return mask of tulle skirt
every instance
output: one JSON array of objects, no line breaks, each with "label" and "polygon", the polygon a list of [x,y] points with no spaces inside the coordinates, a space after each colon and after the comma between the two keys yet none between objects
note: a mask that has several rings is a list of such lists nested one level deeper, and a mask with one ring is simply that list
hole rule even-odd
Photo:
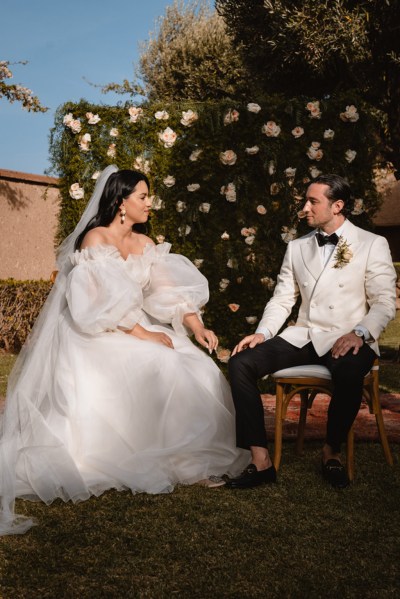
[{"label": "tulle skirt", "polygon": [[[158,343],[138,339],[121,331],[107,332],[92,336],[76,331],[67,311],[61,316],[49,356],[44,357],[43,368],[51,369],[52,388],[44,397],[41,388],[31,389],[29,380],[20,381],[17,397],[20,422],[16,468],[15,496],[41,500],[48,503],[59,497],[65,500],[81,501],[110,489],[129,489],[135,492],[160,493],[171,492],[176,484],[190,484],[213,475],[236,474],[246,466],[249,460],[249,453],[235,447],[235,416],[228,383],[211,358],[184,336],[177,336],[170,327],[146,322],[141,323],[149,329],[166,332],[173,340],[174,350]],[[34,396],[43,398],[37,406]]]}]

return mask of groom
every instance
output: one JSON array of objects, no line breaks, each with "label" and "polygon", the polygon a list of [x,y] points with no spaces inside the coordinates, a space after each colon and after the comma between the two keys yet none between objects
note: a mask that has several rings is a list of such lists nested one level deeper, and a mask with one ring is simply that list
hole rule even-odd
[{"label": "groom", "polygon": [[[354,226],[345,216],[349,209],[351,191],[346,181],[339,176],[331,174],[318,177],[308,188],[303,212],[314,231],[289,243],[273,296],[266,306],[256,333],[243,338],[234,349],[229,364],[230,379],[236,411],[237,431],[237,446],[251,450],[252,461],[242,474],[228,481],[227,486],[231,488],[247,488],[276,481],[276,473],[268,452],[263,410],[257,380],[280,369],[308,364],[325,365],[332,372],[333,394],[329,405],[326,438],[322,451],[322,475],[333,487],[344,488],[350,483],[340,457],[341,445],[345,440],[360,407],[364,377],[370,369],[379,351],[377,341],[381,332],[395,315],[395,273],[386,239]],[[301,302],[297,323],[276,335],[289,316],[299,294]]]}]

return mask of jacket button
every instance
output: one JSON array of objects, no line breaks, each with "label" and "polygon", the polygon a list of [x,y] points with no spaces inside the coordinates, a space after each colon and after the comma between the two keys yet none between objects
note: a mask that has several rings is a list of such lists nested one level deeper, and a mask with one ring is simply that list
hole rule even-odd
[{"label": "jacket button", "polygon": [[343,288],[344,286],[343,282],[342,284],[341,282],[339,285],[340,288]]},{"label": "jacket button", "polygon": [[329,309],[334,309],[334,307],[335,306],[331,305],[330,304]]},{"label": "jacket button", "polygon": [[308,282],[304,282],[303,285],[305,287],[309,286],[308,285]]}]

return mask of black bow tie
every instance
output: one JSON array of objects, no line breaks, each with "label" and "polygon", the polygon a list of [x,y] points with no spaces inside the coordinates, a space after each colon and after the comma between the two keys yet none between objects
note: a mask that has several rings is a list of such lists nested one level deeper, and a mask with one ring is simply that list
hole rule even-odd
[{"label": "black bow tie", "polygon": [[334,245],[337,245],[339,239],[338,234],[334,233],[328,236],[329,235],[324,235],[320,233],[317,233],[316,235],[319,247],[320,246],[324,246],[325,244],[330,243]]}]

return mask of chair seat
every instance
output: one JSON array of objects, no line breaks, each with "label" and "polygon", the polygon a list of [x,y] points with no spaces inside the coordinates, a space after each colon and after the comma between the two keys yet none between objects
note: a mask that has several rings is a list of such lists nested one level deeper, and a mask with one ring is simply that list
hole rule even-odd
[{"label": "chair seat", "polygon": [[[280,370],[273,373],[270,375],[274,378],[319,378],[329,380],[331,380],[331,374],[329,370],[324,366],[318,365],[306,365],[302,366],[292,367]],[[374,365],[370,370],[378,370],[379,366]],[[371,371],[369,371],[366,376],[368,376]]]},{"label": "chair seat", "polygon": [[307,365],[303,366],[291,367],[274,372],[271,376],[274,378],[304,378],[315,377],[324,379],[331,380],[331,375],[329,370],[325,366],[317,365]]}]

